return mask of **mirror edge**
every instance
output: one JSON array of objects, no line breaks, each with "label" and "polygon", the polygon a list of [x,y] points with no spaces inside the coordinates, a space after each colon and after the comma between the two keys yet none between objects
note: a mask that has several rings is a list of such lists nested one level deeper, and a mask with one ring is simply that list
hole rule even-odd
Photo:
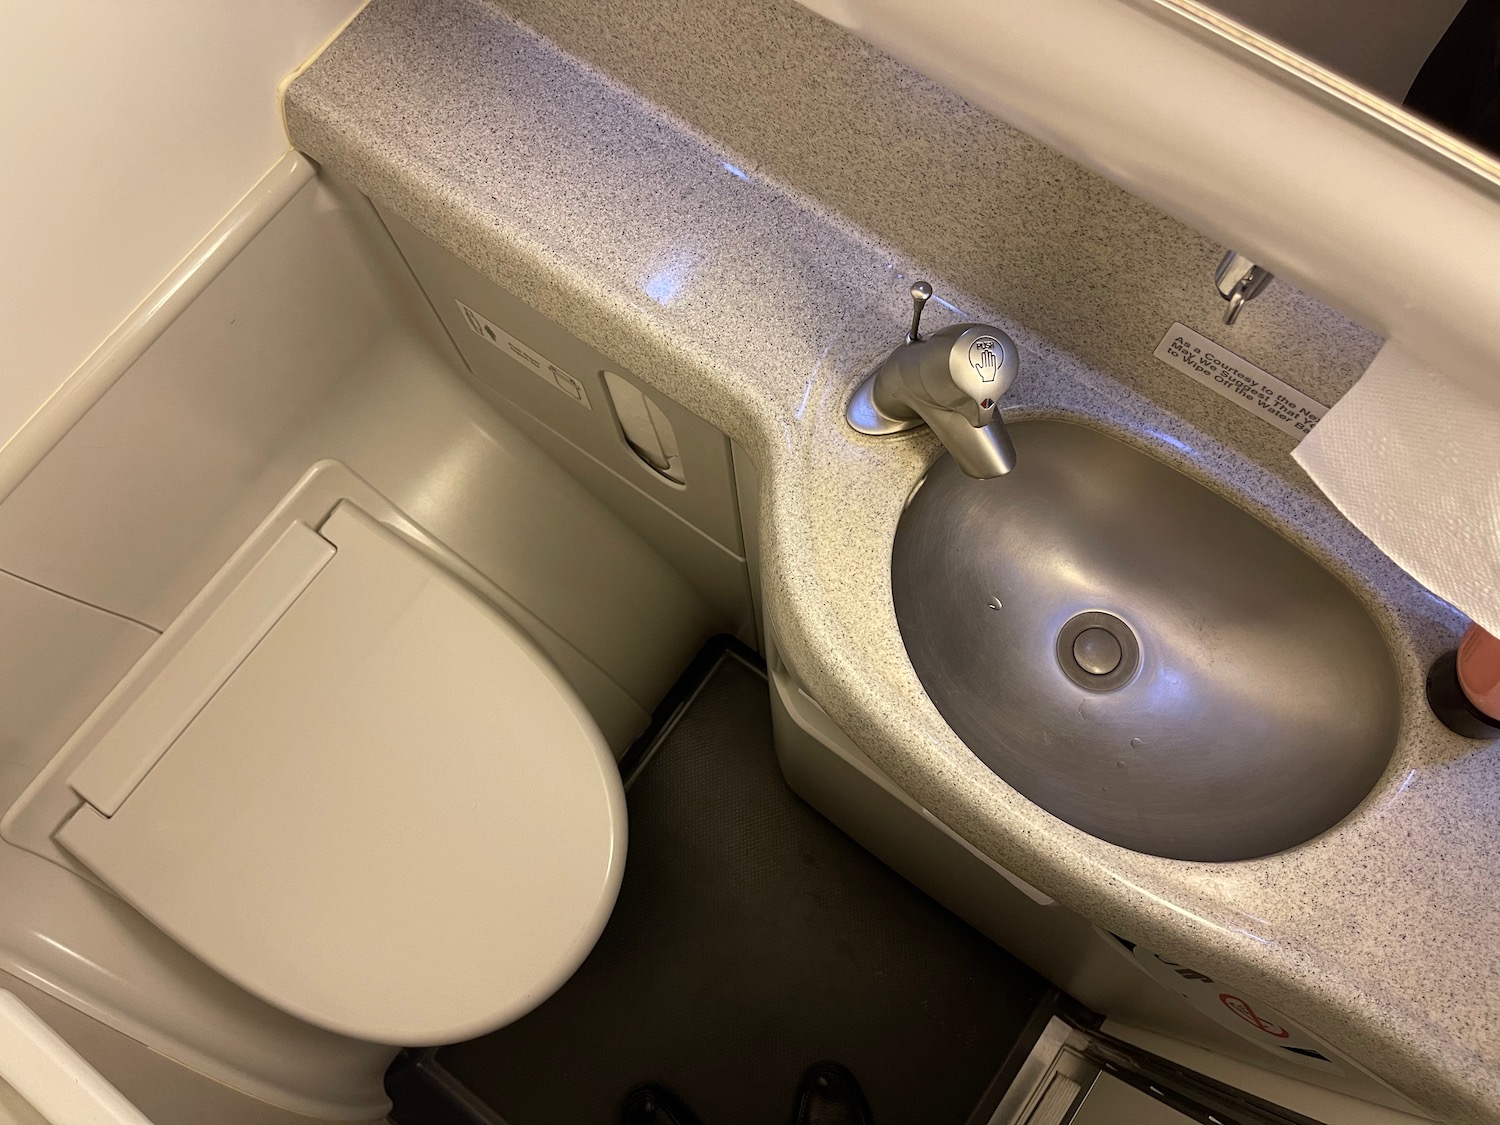
[{"label": "mirror edge", "polygon": [[1124,0],[1128,4],[1189,33],[1218,50],[1242,59],[1248,56],[1254,66],[1287,85],[1313,93],[1348,118],[1395,140],[1398,144],[1477,187],[1492,197],[1500,200],[1500,156],[1493,155],[1358,84],[1196,0]]}]

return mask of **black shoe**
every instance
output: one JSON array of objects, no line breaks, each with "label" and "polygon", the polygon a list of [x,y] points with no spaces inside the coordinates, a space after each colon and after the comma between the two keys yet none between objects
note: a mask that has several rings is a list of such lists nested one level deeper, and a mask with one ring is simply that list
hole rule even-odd
[{"label": "black shoe", "polygon": [[670,1091],[661,1086],[647,1085],[632,1090],[621,1104],[620,1125],[701,1125],[698,1118]]},{"label": "black shoe", "polygon": [[826,1061],[813,1064],[805,1073],[799,1086],[794,1125],[874,1125],[871,1113],[859,1085],[851,1072],[838,1063]]}]

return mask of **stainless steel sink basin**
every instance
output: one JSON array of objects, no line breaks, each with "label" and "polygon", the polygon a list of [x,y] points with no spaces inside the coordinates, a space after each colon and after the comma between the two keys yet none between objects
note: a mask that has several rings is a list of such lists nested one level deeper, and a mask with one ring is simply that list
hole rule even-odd
[{"label": "stainless steel sink basin", "polygon": [[1396,673],[1382,634],[1352,592],[1317,562],[1241,509],[1161,462],[1095,430],[1054,420],[1012,425],[1018,465],[1007,477],[981,481],[964,476],[948,456],[939,461],[911,499],[897,529],[892,568],[894,603],[903,640],[919,678],[946,721],[980,759],[1022,794],[1077,828],[1131,849],[1179,859],[1222,861],[1262,856],[1297,845],[1335,825],[1369,793],[1392,756],[1399,720]]}]

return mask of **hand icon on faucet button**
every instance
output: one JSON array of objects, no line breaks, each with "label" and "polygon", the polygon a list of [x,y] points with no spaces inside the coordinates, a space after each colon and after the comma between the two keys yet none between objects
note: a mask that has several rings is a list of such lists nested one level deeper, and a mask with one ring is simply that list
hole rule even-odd
[{"label": "hand icon on faucet button", "polygon": [[973,342],[970,347],[968,357],[969,363],[983,382],[989,383],[994,381],[1002,365],[1002,361],[997,353],[1000,348],[999,340],[991,336],[983,336]]}]

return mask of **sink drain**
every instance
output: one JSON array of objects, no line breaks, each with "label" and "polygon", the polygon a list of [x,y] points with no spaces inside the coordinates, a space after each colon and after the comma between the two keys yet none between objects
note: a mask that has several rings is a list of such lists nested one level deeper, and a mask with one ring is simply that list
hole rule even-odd
[{"label": "sink drain", "polygon": [[1078,614],[1067,621],[1057,636],[1056,655],[1061,670],[1076,684],[1091,691],[1109,691],[1128,683],[1140,665],[1140,649],[1134,633],[1124,621],[1108,612],[1092,611]]}]

